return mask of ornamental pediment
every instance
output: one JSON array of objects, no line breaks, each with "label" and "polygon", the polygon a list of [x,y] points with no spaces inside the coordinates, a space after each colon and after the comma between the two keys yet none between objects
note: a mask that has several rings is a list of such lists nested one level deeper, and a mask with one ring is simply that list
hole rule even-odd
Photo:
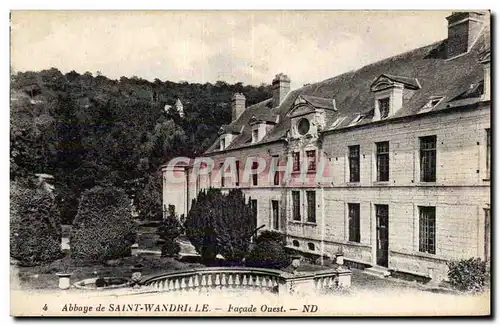
[{"label": "ornamental pediment", "polygon": [[418,80],[419,79],[409,77],[399,76],[387,74],[382,74],[374,80],[370,87],[371,92],[375,92],[397,86],[403,87],[409,89],[416,90],[422,88]]},{"label": "ornamental pediment", "polygon": [[292,118],[295,117],[301,116],[314,113],[316,112],[315,108],[314,108],[307,104],[299,104],[299,105],[293,108],[288,114],[288,116]]}]

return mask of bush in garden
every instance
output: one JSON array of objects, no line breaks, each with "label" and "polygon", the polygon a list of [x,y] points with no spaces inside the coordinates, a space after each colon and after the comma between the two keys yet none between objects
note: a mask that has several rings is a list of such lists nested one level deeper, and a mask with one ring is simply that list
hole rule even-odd
[{"label": "bush in garden", "polygon": [[238,262],[242,260],[248,252],[250,243],[250,239],[256,227],[256,222],[251,208],[249,204],[245,202],[245,198],[240,189],[232,189],[226,196],[218,189],[211,188],[206,191],[201,191],[196,199],[194,199],[190,210],[187,216],[185,224],[186,235],[201,256],[204,261],[214,261],[217,254],[222,255],[227,261]]},{"label": "bush in garden", "polygon": [[283,234],[279,232],[268,230],[264,230],[259,234],[255,240],[256,243],[258,244],[262,242],[269,241],[273,241],[278,243],[285,247],[286,243],[286,236]]},{"label": "bush in garden", "polygon": [[487,263],[478,258],[469,258],[469,259],[457,261],[452,261],[447,263],[449,269],[448,273],[449,283],[456,288],[462,291],[466,291],[477,292],[483,290],[489,274],[487,268]]},{"label": "bush in garden", "polygon": [[158,234],[164,242],[161,248],[162,256],[166,256],[171,257],[175,256],[180,252],[180,247],[176,240],[182,233],[182,226],[176,213],[175,212],[175,205],[169,205],[168,210],[164,211],[164,218],[162,224],[158,229]]},{"label": "bush in garden", "polygon": [[32,188],[27,185],[16,183],[11,183],[10,204],[10,256],[16,259],[23,265],[31,266],[46,262],[54,261],[62,256],[60,248],[61,242],[61,227],[57,208],[54,197],[51,193],[41,189]]},{"label": "bush in garden", "polygon": [[130,201],[123,189],[112,187],[104,187],[98,186],[84,192],[80,201],[77,215],[75,218],[71,234],[71,254],[73,259],[80,262],[104,262],[108,260],[123,257],[130,255],[130,246],[135,243],[136,237],[137,227],[132,215],[130,207]]},{"label": "bush in garden", "polygon": [[257,267],[262,268],[281,269],[287,267],[290,263],[289,258],[285,251],[284,247],[279,243],[275,241],[263,241],[258,243],[257,243],[246,259],[245,264],[249,267]]},{"label": "bush in garden", "polygon": [[134,203],[139,213],[139,219],[144,220],[156,220],[161,221],[163,217],[162,210],[162,190],[161,177],[155,175],[151,175],[146,178],[145,183],[143,187],[141,187],[134,199]]}]

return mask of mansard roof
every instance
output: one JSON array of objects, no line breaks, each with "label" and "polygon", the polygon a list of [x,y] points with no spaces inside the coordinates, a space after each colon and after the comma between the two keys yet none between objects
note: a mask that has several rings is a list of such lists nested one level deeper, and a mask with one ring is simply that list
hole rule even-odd
[{"label": "mansard roof", "polygon": [[[279,115],[278,122],[258,144],[282,140],[291,126],[289,113],[295,106],[296,99],[300,96],[313,106],[325,109],[326,126],[325,130],[341,129],[353,125],[354,120],[361,117],[354,125],[363,125],[372,123],[372,119],[376,94],[370,91],[370,87],[375,80],[381,76],[407,85],[411,90],[403,93],[403,107],[388,119],[417,115],[433,96],[443,97],[439,104],[426,112],[438,111],[480,101],[479,93],[483,82],[483,69],[480,59],[490,46],[489,26],[487,26],[469,52],[465,54],[451,59],[447,59],[447,39],[392,57],[374,63],[344,74],[291,91],[277,108],[270,108],[271,98],[249,107],[231,125],[243,127],[242,133],[235,138],[228,147],[227,150],[256,145],[251,143],[251,127],[248,122],[252,117],[264,114]],[[218,146],[216,141],[205,153],[216,151]]]}]

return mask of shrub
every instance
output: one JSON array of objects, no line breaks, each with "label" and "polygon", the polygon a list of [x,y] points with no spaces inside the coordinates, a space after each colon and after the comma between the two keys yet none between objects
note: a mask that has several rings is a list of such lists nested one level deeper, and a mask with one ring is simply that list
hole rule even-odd
[{"label": "shrub", "polygon": [[23,265],[31,266],[46,262],[54,261],[62,256],[60,248],[61,242],[61,228],[56,203],[52,194],[41,189],[30,188],[26,185],[22,185],[14,182],[11,186],[10,221],[10,256],[18,260]]},{"label": "shrub", "polygon": [[144,186],[139,188],[137,195],[134,199],[134,204],[138,211],[139,215],[139,219],[144,220],[156,220],[160,221],[163,217],[162,212],[162,190],[161,177],[155,175],[151,175],[146,178]]},{"label": "shrub", "polygon": [[290,263],[288,256],[285,251],[282,245],[274,241],[264,241],[259,243],[258,243],[250,253],[246,259],[246,266],[253,267],[280,269],[287,267]]},{"label": "shrub", "polygon": [[279,232],[267,230],[264,231],[263,230],[255,240],[256,243],[258,244],[262,242],[269,241],[273,241],[278,243],[285,247],[286,243],[286,236],[283,234]]},{"label": "shrub", "polygon": [[77,261],[89,263],[90,262],[104,262],[111,259],[127,256],[130,254],[130,246],[136,241],[136,226],[131,213],[130,202],[123,189],[112,187],[104,187],[98,186],[84,192],[80,201],[77,215],[74,222],[71,234],[71,257]]},{"label": "shrub", "polygon": [[182,226],[176,213],[175,212],[175,206],[170,204],[167,211],[164,210],[164,218],[162,224],[158,229],[158,234],[164,242],[161,248],[162,256],[166,256],[171,257],[175,256],[179,253],[180,249],[179,245],[176,241],[178,237],[182,234]]},{"label": "shrub", "polygon": [[466,291],[477,292],[482,290],[488,277],[487,263],[478,258],[470,258],[466,260],[454,261],[447,263],[449,269],[448,276],[451,285],[462,291]]},{"label": "shrub", "polygon": [[186,235],[201,256],[204,261],[214,261],[217,254],[221,254],[226,260],[236,262],[241,261],[249,251],[250,239],[256,227],[256,220],[251,209],[250,204],[245,204],[245,198],[241,190],[237,189],[231,190],[226,196],[218,189],[211,188],[206,191],[201,191],[198,196],[193,202],[185,223]]}]

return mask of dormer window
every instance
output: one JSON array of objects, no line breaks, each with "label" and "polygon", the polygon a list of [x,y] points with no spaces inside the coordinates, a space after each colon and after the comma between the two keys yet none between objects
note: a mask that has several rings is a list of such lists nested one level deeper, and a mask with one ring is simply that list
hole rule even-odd
[{"label": "dormer window", "polygon": [[350,126],[352,126],[356,124],[362,120],[363,118],[364,117],[360,114],[358,114],[355,118],[349,125]]},{"label": "dormer window", "polygon": [[256,143],[261,141],[273,127],[275,124],[276,126],[277,117],[276,115],[268,112],[268,113],[259,114],[258,116],[252,116],[249,122],[252,132],[252,143]]},{"label": "dormer window", "polygon": [[254,129],[252,132],[252,143],[255,143],[259,141],[259,131],[258,129]]},{"label": "dormer window", "polygon": [[290,138],[297,139],[306,138],[312,141],[316,140],[321,132],[325,129],[327,112],[336,112],[335,102],[333,98],[324,98],[301,94],[295,99],[292,109],[286,114],[291,120]]},{"label": "dormer window", "polygon": [[384,119],[388,117],[389,115],[390,102],[390,98],[389,97],[385,97],[385,98],[378,99],[378,107],[380,111],[380,115],[381,119]]},{"label": "dormer window", "polygon": [[382,74],[374,80],[370,87],[370,89],[375,95],[373,121],[377,121],[389,118],[395,115],[403,106],[403,99],[407,93],[415,91],[421,88],[419,81],[415,78],[386,74]]},{"label": "dormer window", "polygon": [[242,128],[229,125],[223,125],[219,130],[219,132],[218,132],[220,136],[219,141],[219,148],[221,151],[226,149],[226,148],[230,146],[235,137],[237,137],[240,133],[241,135]]},{"label": "dormer window", "polygon": [[331,126],[331,128],[334,128],[340,125],[346,118],[347,117],[340,117],[342,118],[337,118],[333,123]]},{"label": "dormer window", "polygon": [[423,113],[428,112],[438,105],[444,98],[445,97],[431,97],[429,101],[423,106],[419,112],[419,113]]},{"label": "dormer window", "polygon": [[226,136],[222,136],[220,140],[220,150],[224,150],[226,148],[225,137]]}]

